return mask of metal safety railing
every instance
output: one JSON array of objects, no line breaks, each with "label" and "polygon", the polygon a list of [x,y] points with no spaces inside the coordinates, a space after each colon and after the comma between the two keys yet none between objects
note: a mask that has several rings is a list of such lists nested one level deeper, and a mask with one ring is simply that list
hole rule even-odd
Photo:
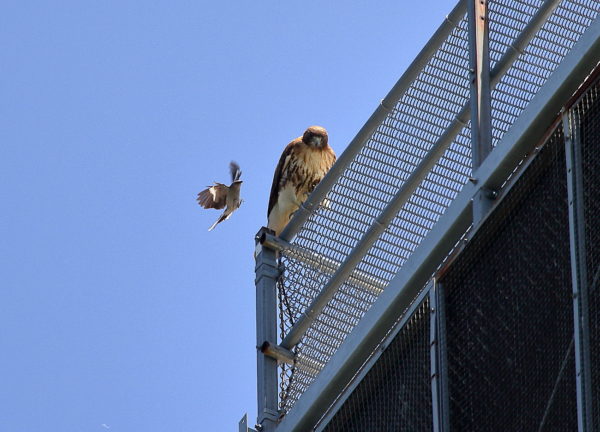
[{"label": "metal safety railing", "polygon": [[[279,386],[279,394],[259,397],[259,424],[266,420],[274,424],[290,411],[369,309],[422,243],[467,183],[479,181],[474,173],[471,130],[472,106],[472,82],[477,77],[469,58],[476,34],[469,31],[468,1],[460,1],[401,78],[278,238],[263,232],[260,237],[264,253],[257,255],[257,269],[269,269],[266,279],[257,271],[257,280],[264,281],[256,306],[260,312],[257,345],[267,340],[280,348],[278,358],[267,358],[259,352],[259,392],[273,392],[273,383]],[[488,98],[483,100],[489,110],[489,147],[500,146],[506,133],[597,17],[600,7],[598,0],[503,0],[487,2],[489,75],[485,78],[490,89]],[[327,209],[317,206],[326,196],[329,202]],[[278,359],[280,376],[273,376]],[[272,307],[276,299],[278,313]]]}]

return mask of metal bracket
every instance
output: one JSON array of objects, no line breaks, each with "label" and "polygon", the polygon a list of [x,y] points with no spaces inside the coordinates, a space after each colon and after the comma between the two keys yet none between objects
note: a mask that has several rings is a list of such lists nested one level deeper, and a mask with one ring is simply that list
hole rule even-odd
[{"label": "metal bracket", "polygon": [[486,188],[480,188],[473,197],[473,224],[476,225],[483,220],[486,216],[491,210],[494,204],[494,200],[498,197],[498,192],[494,190]]},{"label": "metal bracket", "polygon": [[270,357],[276,360],[281,363],[286,363],[291,365],[295,365],[295,354],[291,351],[284,348],[278,345],[270,343],[269,341],[266,341],[256,348],[265,355]]}]

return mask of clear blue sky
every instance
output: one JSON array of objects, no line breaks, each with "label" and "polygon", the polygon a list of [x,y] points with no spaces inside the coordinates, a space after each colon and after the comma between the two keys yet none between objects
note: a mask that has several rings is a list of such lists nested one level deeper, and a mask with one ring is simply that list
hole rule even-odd
[{"label": "clear blue sky", "polygon": [[[456,2],[452,1],[418,2],[384,0],[347,2],[213,1],[51,1],[4,0],[0,17],[0,283],[0,430],[8,432],[138,432],[188,432],[237,430],[237,422],[246,411],[255,423],[255,325],[253,236],[266,221],[266,208],[273,171],[283,147],[312,123],[327,127],[333,149],[340,154]],[[196,193],[211,182],[228,180],[228,162],[234,158],[243,169],[243,205],[230,220],[206,232],[220,212],[201,209],[195,202]]]}]

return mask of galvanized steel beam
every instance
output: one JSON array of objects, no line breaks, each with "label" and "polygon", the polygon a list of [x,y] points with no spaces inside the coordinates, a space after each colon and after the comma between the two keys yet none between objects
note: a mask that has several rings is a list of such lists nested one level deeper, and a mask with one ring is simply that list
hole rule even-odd
[{"label": "galvanized steel beam", "polygon": [[[276,260],[276,251],[266,247],[257,247],[255,274],[256,296],[256,348],[261,347],[264,341],[277,341],[277,320],[276,285],[279,272]],[[257,394],[258,414],[257,423],[262,426],[261,431],[266,432],[274,431],[278,417],[278,399],[277,360],[266,355],[257,348]],[[264,227],[256,234],[256,242],[266,232],[271,231]]]},{"label": "galvanized steel beam", "polygon": [[471,130],[472,152],[472,165],[475,170],[490,152],[492,148],[490,80],[489,55],[487,0],[468,0],[468,24],[469,46],[469,62],[471,78]]},{"label": "galvanized steel beam", "polygon": [[[489,40],[488,35],[489,27],[488,20],[487,0],[468,0],[468,25],[469,47],[469,61],[471,80],[470,104],[471,114],[472,171],[476,170],[492,149],[491,100],[490,72],[489,63]],[[473,219],[475,223],[483,218],[492,206],[492,198],[487,191],[482,190],[474,197],[473,208]]]},{"label": "galvanized steel beam", "polygon": [[575,111],[565,111],[563,115],[563,129],[565,142],[569,217],[570,251],[573,300],[576,379],[578,417],[578,432],[589,432],[594,431],[592,408],[593,410],[590,346],[589,312],[588,303],[588,280],[586,259],[585,232],[584,188],[580,133],[579,128],[580,122]]}]

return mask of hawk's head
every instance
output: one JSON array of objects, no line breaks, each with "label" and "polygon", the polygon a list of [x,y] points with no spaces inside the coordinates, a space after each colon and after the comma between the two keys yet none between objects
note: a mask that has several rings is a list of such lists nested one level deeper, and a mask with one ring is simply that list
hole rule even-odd
[{"label": "hawk's head", "polygon": [[305,132],[301,140],[306,144],[311,147],[320,148],[326,148],[328,141],[328,136],[327,132],[324,127],[316,126],[310,126]]}]

